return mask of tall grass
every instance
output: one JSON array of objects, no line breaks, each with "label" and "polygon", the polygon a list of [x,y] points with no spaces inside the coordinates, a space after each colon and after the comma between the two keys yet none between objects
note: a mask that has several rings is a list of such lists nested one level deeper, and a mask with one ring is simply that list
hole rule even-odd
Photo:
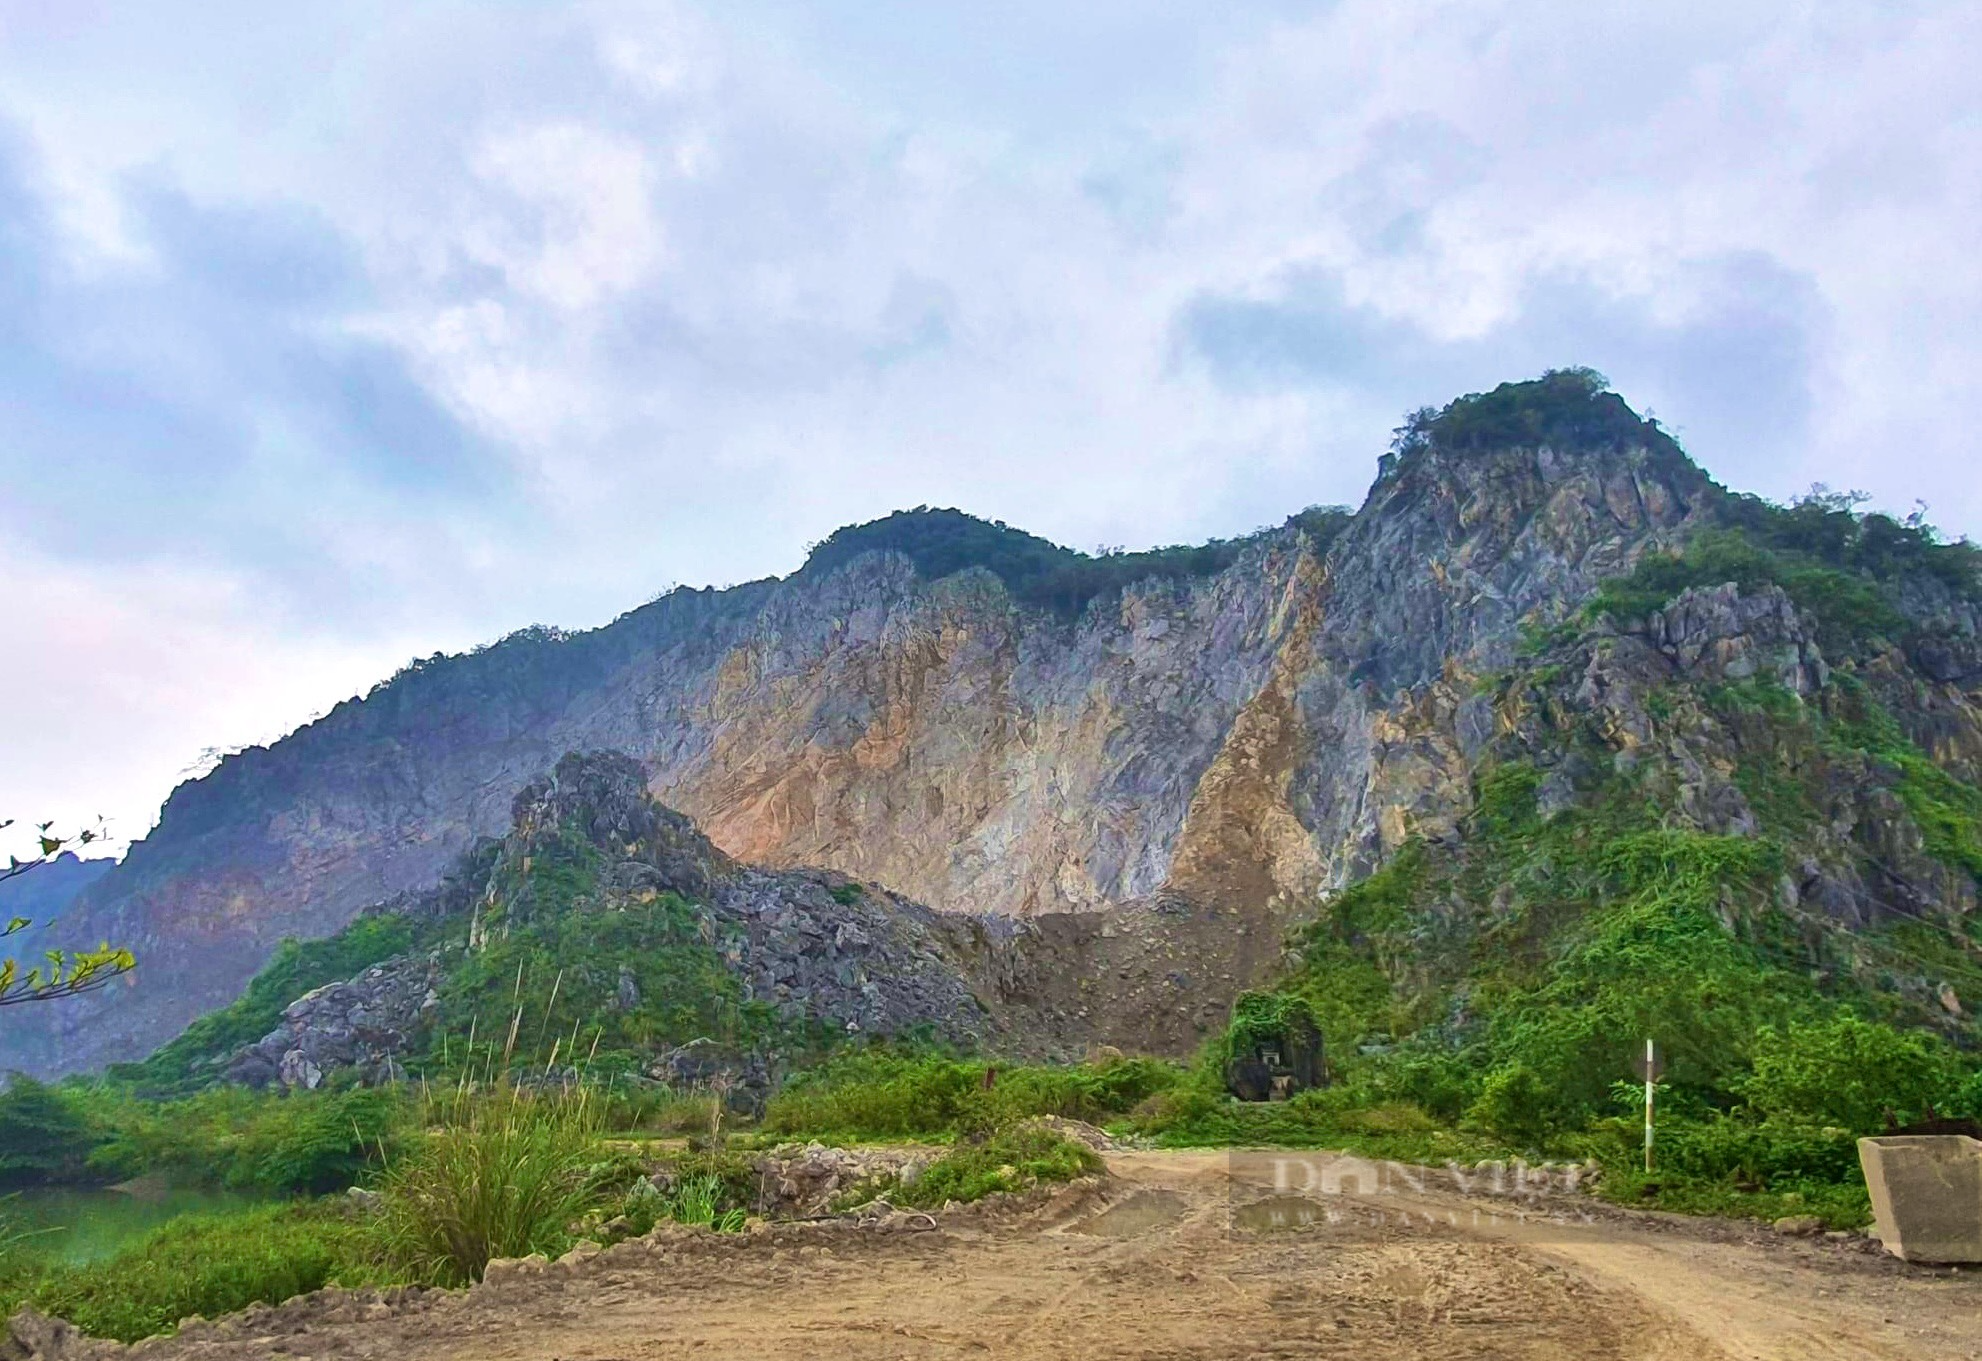
[{"label": "tall grass", "polygon": [[600,1103],[584,1089],[533,1091],[502,1083],[482,1090],[463,1083],[428,1102],[428,1133],[388,1167],[379,1185],[382,1201],[378,1227],[380,1253],[388,1263],[416,1279],[438,1284],[464,1285],[479,1279],[491,1258],[558,1253],[570,1244],[570,1225],[603,1199],[594,1174],[603,1160]]},{"label": "tall grass", "polygon": [[260,1302],[274,1303],[341,1281],[348,1284],[369,1277],[361,1224],[311,1205],[277,1204],[215,1216],[189,1216],[171,1222],[142,1242],[108,1259],[81,1265],[64,1265],[15,1248],[0,1255],[0,1313],[10,1313],[25,1303],[71,1322],[92,1335],[127,1342],[170,1330],[187,1315],[214,1317]]}]

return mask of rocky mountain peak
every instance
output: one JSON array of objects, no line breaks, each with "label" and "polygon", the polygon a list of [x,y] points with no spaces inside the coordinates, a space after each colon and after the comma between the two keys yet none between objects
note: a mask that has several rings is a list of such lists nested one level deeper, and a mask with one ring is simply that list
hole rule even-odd
[{"label": "rocky mountain peak", "polygon": [[[232,758],[173,797],[156,833],[77,901],[79,934],[130,944],[143,961],[131,987],[10,1032],[3,1061],[44,1072],[142,1055],[197,1014],[227,1003],[284,938],[328,936],[371,904],[429,890],[478,842],[493,848],[457,901],[502,901],[515,924],[560,890],[543,869],[568,850],[611,891],[722,899],[752,874],[813,865],[950,913],[989,920],[1085,918],[1117,909],[1168,931],[1174,905],[1245,916],[1246,935],[1212,926],[1189,949],[1151,946],[1137,1027],[1157,1011],[1183,1019],[1162,1041],[1183,1048],[1270,959],[1290,916],[1371,870],[1408,841],[1458,827],[1472,801],[1476,764],[1504,725],[1480,687],[1522,665],[1536,636],[1584,632],[1601,592],[1644,598],[1624,614],[1662,632],[1613,634],[1660,684],[1691,684],[1702,667],[1777,679],[1797,695],[1827,689],[1824,668],[1856,667],[1935,760],[1982,770],[1982,723],[1962,691],[1981,670],[1972,551],[1939,546],[1907,526],[1819,506],[1792,511],[1721,492],[1663,431],[1586,372],[1569,370],[1471,395],[1410,418],[1359,512],[1303,511],[1282,528],[1197,546],[1085,554],[962,512],[921,508],[833,534],[792,577],[719,591],[677,591],[588,634],[536,630],[459,657],[431,658],[279,743]],[[1742,537],[1743,554],[1703,551],[1706,528]]]}]

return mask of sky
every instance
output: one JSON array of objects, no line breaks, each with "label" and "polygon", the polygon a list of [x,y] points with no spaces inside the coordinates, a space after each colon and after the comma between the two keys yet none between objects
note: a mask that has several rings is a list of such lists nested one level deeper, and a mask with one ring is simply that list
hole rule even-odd
[{"label": "sky", "polygon": [[1452,0],[1001,0],[792,0],[259,4],[230,0],[0,0],[0,563],[13,599],[1,670],[0,815],[142,836],[171,785],[228,750],[274,738],[419,656],[471,646],[532,623],[592,627],[668,589],[785,574],[832,528],[917,504],[954,505],[1080,547],[1137,547],[1242,533],[1315,503],[1358,503],[1403,412],[1564,364],[1596,366],[1728,485],[1786,499],[1820,481],[1982,538],[1973,412],[1982,365],[1982,7],[1969,3],[1459,3]]}]

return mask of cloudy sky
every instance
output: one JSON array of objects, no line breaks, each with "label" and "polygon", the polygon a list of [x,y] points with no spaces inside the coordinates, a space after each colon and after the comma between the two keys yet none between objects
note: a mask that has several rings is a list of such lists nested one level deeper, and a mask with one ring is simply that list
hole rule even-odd
[{"label": "cloudy sky", "polygon": [[1315,502],[1358,500],[1402,411],[1561,364],[1596,365],[1729,484],[1787,497],[1820,480],[1982,537],[1974,407],[1982,364],[1982,8],[1970,3],[1434,3],[1430,0],[859,0],[581,3],[0,0],[0,562],[13,598],[0,682],[7,715],[0,816],[107,817],[124,837],[143,833],[168,787],[207,752],[271,738],[424,653],[467,646],[532,622],[592,626],[676,583],[721,584],[789,571],[834,526],[922,503],[961,506],[1087,548],[1240,533]]}]

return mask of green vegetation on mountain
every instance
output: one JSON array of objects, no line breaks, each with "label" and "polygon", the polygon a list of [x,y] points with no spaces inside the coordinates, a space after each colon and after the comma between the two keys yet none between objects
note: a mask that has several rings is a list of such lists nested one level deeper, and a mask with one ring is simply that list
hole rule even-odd
[{"label": "green vegetation on mountain", "polygon": [[[1866,1214],[1853,1140],[1930,1115],[1982,1118],[1982,1026],[1955,1000],[1982,997],[1982,933],[1974,921],[1889,909],[1870,922],[1843,921],[1785,894],[1786,873],[1820,845],[1837,800],[1884,788],[1927,857],[1982,883],[1982,791],[1921,750],[1859,674],[1909,632],[1898,593],[1921,577],[1975,600],[1975,550],[1939,542],[1925,526],[1854,514],[1848,499],[1820,498],[1784,509],[1735,498],[1721,524],[1603,588],[1584,618],[1540,638],[1520,667],[1489,682],[1489,698],[1520,726],[1479,768],[1472,811],[1454,835],[1412,840],[1377,872],[1329,898],[1296,941],[1300,961],[1280,988],[1313,1008],[1341,1085],[1267,1110],[1223,1102],[1208,1060],[1148,1128],[1171,1141],[1341,1142],[1386,1109],[1394,1126],[1418,1128],[1425,1155],[1479,1136],[1533,1153],[1601,1157],[1610,1193],[1630,1197],[1646,1186],[1672,1207],[1774,1214],[1800,1205],[1844,1225]],[[1779,586],[1814,623],[1835,669],[1822,693],[1801,697],[1766,676],[1713,684],[1667,683],[1644,697],[1657,733],[1734,758],[1734,780],[1760,824],[1752,833],[1700,831],[1674,768],[1639,746],[1630,759],[1570,692],[1608,644],[1603,627],[1631,627],[1688,589],[1734,582],[1747,592]],[[1650,1184],[1635,1170],[1642,1094],[1629,1075],[1648,1036],[1666,1050],[1658,1173]],[[1505,440],[1509,421],[1546,432],[1546,423],[1490,405],[1474,415]],[[1542,809],[1542,761],[1554,772],[1553,809]],[[1893,871],[1859,848],[1868,875]]]},{"label": "green vegetation on mountain", "polygon": [[144,1095],[155,1097],[183,1096],[212,1085],[220,1076],[217,1066],[240,1047],[268,1034],[289,1004],[312,989],[349,978],[372,965],[413,948],[420,931],[413,919],[394,913],[365,914],[332,936],[310,941],[285,940],[236,1001],[196,1020],[186,1030],[139,1063],[112,1066],[109,1075]]},{"label": "green vegetation on mountain", "polygon": [[[938,580],[973,567],[994,572],[1017,600],[1076,616],[1090,602],[1146,578],[1190,578],[1214,575],[1233,563],[1251,539],[1240,538],[1130,552],[1114,551],[1087,555],[998,522],[988,522],[956,510],[921,507],[836,531],[813,550],[807,561],[807,571],[828,572],[864,553],[887,551],[907,556],[924,579]],[[1324,544],[1346,525],[1350,514],[1342,507],[1314,507],[1292,520]]]},{"label": "green vegetation on mountain", "polygon": [[1644,445],[1669,460],[1686,460],[1676,443],[1653,420],[1639,417],[1609,386],[1605,376],[1589,368],[1569,368],[1549,371],[1537,379],[1504,383],[1488,392],[1464,395],[1441,408],[1420,408],[1396,432],[1396,450],[1402,454],[1433,446],[1457,454],[1479,454],[1512,448],[1580,448]]}]

